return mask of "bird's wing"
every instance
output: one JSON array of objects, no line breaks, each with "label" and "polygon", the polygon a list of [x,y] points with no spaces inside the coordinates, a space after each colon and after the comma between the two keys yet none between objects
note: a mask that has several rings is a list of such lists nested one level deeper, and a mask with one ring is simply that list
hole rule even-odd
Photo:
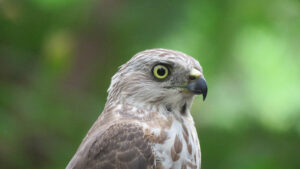
[{"label": "bird's wing", "polygon": [[111,126],[105,131],[101,135],[89,136],[86,142],[87,145],[82,152],[77,153],[73,158],[67,167],[67,169],[84,169],[126,169],[149,169],[155,167],[155,159],[153,151],[150,144],[148,140],[144,134],[143,129],[135,124],[121,123],[119,124],[115,124]]}]

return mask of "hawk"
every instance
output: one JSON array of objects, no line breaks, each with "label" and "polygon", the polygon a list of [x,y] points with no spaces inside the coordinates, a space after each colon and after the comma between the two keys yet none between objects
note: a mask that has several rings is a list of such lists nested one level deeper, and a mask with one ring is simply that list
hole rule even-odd
[{"label": "hawk", "polygon": [[112,77],[111,84],[108,90],[108,95],[104,110],[91,128],[73,157],[66,168],[72,169],[166,169],[172,168],[175,169],[200,169],[201,157],[199,141],[193,119],[190,113],[190,109],[194,96],[202,93],[204,101],[207,93],[207,86],[199,62],[190,56],[178,51],[163,49],[149,49],[141,52],[132,57],[128,62],[121,66],[118,72]]}]

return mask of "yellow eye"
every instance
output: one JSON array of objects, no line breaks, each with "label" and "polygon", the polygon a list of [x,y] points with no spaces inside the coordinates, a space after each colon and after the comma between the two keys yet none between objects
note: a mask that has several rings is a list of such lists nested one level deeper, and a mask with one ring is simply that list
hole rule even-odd
[{"label": "yellow eye", "polygon": [[163,65],[157,65],[155,66],[154,66],[152,71],[154,76],[158,79],[163,79],[167,77],[169,73],[169,71],[167,67]]}]

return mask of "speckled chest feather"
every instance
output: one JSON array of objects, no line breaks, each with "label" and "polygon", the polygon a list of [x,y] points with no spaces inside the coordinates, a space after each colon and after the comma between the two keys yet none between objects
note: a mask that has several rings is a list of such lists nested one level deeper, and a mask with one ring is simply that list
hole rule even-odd
[{"label": "speckled chest feather", "polygon": [[129,106],[125,106],[119,105],[118,107],[121,109],[126,109],[126,111],[120,111],[120,114],[117,114],[118,118],[126,116],[136,118],[136,123],[142,127],[144,131],[146,138],[150,140],[150,143],[155,156],[156,164],[156,168],[161,169],[170,169],[168,168],[177,169],[200,169],[201,158],[200,147],[198,138],[193,119],[189,112],[184,115],[176,116],[176,114],[181,114],[178,112],[169,112],[164,109],[160,109],[158,108],[153,111],[140,110],[134,107]]}]

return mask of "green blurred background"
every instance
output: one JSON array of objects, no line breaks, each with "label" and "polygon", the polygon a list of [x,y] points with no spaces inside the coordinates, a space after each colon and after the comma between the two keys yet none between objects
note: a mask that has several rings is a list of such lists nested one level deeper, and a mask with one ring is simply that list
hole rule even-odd
[{"label": "green blurred background", "polygon": [[167,48],[182,51],[198,59],[203,67],[209,87],[207,100],[203,103],[200,97],[196,99],[192,108],[202,148],[202,169],[300,169],[300,11],[300,0],[206,0],[192,1],[170,0],[133,1],[59,0],[0,0],[0,168],[7,169],[25,168],[40,169],[64,168],[75,152],[81,141],[102,110],[105,103],[110,79],[117,69],[137,52],[151,48]]}]

